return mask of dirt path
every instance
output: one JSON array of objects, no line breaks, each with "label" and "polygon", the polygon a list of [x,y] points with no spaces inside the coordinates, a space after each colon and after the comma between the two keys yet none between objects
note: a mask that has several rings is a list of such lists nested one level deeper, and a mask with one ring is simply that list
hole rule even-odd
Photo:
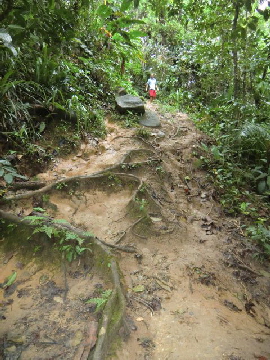
[{"label": "dirt path", "polygon": [[[52,195],[49,200],[48,210],[53,217],[63,218],[112,244],[125,245],[132,244],[136,246],[136,254],[116,253],[123,274],[128,306],[126,324],[131,333],[129,337],[122,334],[125,340],[121,346],[111,352],[110,359],[148,360],[237,360],[270,359],[270,316],[269,307],[269,269],[265,268],[263,275],[261,265],[251,262],[245,255],[240,229],[236,220],[224,216],[221,209],[213,198],[213,190],[205,173],[195,167],[194,151],[202,138],[185,114],[161,114],[156,104],[147,104],[148,108],[160,113],[162,126],[158,129],[149,129],[151,135],[149,139],[135,137],[135,129],[124,129],[114,123],[107,122],[108,136],[102,141],[92,140],[82,145],[81,150],[76,156],[56,162],[48,172],[39,175],[39,179],[49,181],[72,176],[93,174],[121,163],[120,168],[112,173],[111,189],[98,188],[93,191],[81,194],[60,192]],[[133,187],[124,185],[114,174],[127,172],[143,182],[135,200],[138,206],[137,211],[128,208],[133,192]],[[23,203],[26,215],[31,210],[32,204]],[[73,358],[58,355],[59,359]],[[15,211],[21,211],[21,204]],[[102,280],[95,279],[96,284]]]}]

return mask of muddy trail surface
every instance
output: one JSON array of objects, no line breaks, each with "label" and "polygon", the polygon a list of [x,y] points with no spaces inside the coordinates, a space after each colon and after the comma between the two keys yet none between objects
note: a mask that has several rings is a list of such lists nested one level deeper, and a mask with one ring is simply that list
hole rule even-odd
[{"label": "muddy trail surface", "polygon": [[[78,228],[92,233],[111,247],[122,275],[121,281],[126,303],[124,324],[115,335],[121,334],[121,341],[114,342],[105,359],[154,360],[237,360],[270,359],[270,313],[269,309],[270,271],[266,264],[260,264],[252,260],[250,247],[243,236],[239,221],[225,216],[215,198],[214,190],[205,172],[197,168],[194,154],[201,142],[209,141],[195,127],[185,114],[162,113],[156,104],[147,104],[148,109],[156,112],[161,118],[161,128],[149,128],[150,137],[146,138],[134,128],[124,129],[114,122],[107,121],[107,136],[105,140],[89,139],[81,147],[79,152],[65,159],[58,159],[46,173],[39,174],[38,179],[49,183],[74,177],[77,182],[80,177],[90,177],[94,185],[79,191],[60,182],[55,191],[43,196],[42,204],[38,203],[36,197],[21,199],[3,206],[4,210],[16,214],[29,215],[33,210],[33,206],[42,206],[53,219],[65,219]],[[99,319],[93,304],[86,299],[97,298],[112,286],[110,281],[86,262],[77,260],[67,268],[61,264],[60,268],[43,263],[23,260],[18,252],[10,250],[2,253],[0,280],[2,284],[12,271],[16,271],[17,281],[6,289],[1,289],[1,328],[0,332],[1,346],[0,358],[7,359],[87,359],[90,349],[95,346]],[[124,251],[132,247],[132,252]]]}]

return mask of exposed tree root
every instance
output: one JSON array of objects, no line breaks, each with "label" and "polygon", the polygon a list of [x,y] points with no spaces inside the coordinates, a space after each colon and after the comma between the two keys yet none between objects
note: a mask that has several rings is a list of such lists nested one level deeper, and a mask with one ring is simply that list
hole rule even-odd
[{"label": "exposed tree root", "polygon": [[132,224],[124,231],[123,232],[119,239],[116,240],[115,243],[116,244],[120,243],[126,235],[131,229],[131,232],[134,226],[135,226],[144,219],[147,217],[144,216],[142,217],[141,217]]},{"label": "exposed tree root", "polygon": [[[0,204],[3,204],[24,199],[29,199],[56,191],[68,192],[68,188],[89,191],[95,186],[99,186],[108,188],[107,184],[114,182],[118,187],[117,179],[121,179],[120,186],[122,187],[128,184],[132,184],[133,194],[127,206],[128,214],[132,216],[136,215],[137,220],[130,225],[123,233],[119,239],[113,244],[108,243],[94,236],[86,235],[85,232],[69,224],[64,223],[55,223],[52,218],[39,214],[36,215],[44,217],[44,223],[55,228],[72,232],[81,238],[91,243],[95,261],[99,258],[105,259],[102,263],[110,264],[110,268],[106,267],[105,272],[109,272],[114,286],[112,293],[104,309],[102,319],[100,324],[97,342],[95,347],[92,350],[84,348],[83,354],[89,351],[88,359],[93,360],[103,360],[106,356],[108,350],[123,324],[125,313],[126,301],[121,287],[119,269],[116,261],[110,249],[131,253],[136,253],[135,247],[128,245],[125,246],[117,245],[124,237],[129,232],[141,238],[147,238],[146,232],[148,231],[151,225],[149,212],[154,214],[169,222],[169,216],[164,216],[164,210],[155,192],[138,176],[128,173],[128,171],[133,171],[138,168],[150,167],[151,169],[156,168],[156,164],[161,161],[152,150],[139,149],[130,151],[124,155],[120,162],[108,168],[90,175],[66,178],[53,182],[35,190],[19,194],[6,197],[0,200]],[[20,217],[0,209],[0,218],[14,224],[21,226],[33,227],[30,220]],[[132,296],[133,300],[139,302],[148,308],[153,314],[153,309],[150,304],[142,299]],[[140,157],[142,161],[132,162]],[[40,186],[37,183],[33,188]],[[139,229],[135,231],[137,225]]]},{"label": "exposed tree root", "polygon": [[[125,297],[122,290],[119,270],[115,259],[107,247],[110,245],[99,239],[93,236],[86,236],[83,231],[77,229],[68,224],[56,224],[51,222],[51,219],[48,219],[48,223],[52,226],[62,229],[66,229],[72,231],[84,239],[92,241],[93,253],[99,253],[104,258],[108,257],[110,264],[110,268],[105,269],[110,272],[110,276],[114,286],[112,293],[104,309],[96,345],[94,349],[88,354],[88,359],[97,360],[104,360],[107,352],[113,340],[123,324],[125,313],[125,309],[126,305],[125,301]],[[24,226],[33,227],[31,221],[0,210],[0,218],[14,224]],[[113,248],[119,250],[123,250],[124,247],[113,246]]]},{"label": "exposed tree root", "polygon": [[[105,242],[105,241],[94,236],[85,235],[85,232],[76,228],[69,224],[63,223],[53,223],[52,221],[53,219],[49,217],[44,216],[43,214],[38,213],[34,213],[32,214],[44,217],[45,224],[46,224],[52,227],[62,230],[66,230],[70,231],[74,233],[83,239],[95,242],[98,245],[103,245],[114,249],[117,250],[125,252],[132,253],[136,252],[136,251],[133,246],[119,246]],[[33,227],[35,226],[31,224],[31,221],[22,217],[19,217],[13,214],[0,210],[0,217],[5,220],[11,221],[12,223],[19,224],[27,225]]]},{"label": "exposed tree root", "polygon": [[[16,200],[26,199],[49,192],[54,189],[60,188],[62,184],[66,185],[78,181],[93,179],[106,176],[111,172],[120,172],[126,169],[127,170],[135,169],[135,168],[143,166],[148,166],[154,163],[162,161],[159,159],[152,158],[145,161],[135,163],[123,162],[127,159],[131,159],[133,155],[139,151],[132,150],[126,153],[120,162],[110,167],[98,172],[94,173],[90,175],[80,176],[76,176],[62,179],[46,185],[40,188],[41,182],[31,182],[30,189],[37,188],[39,189],[11,196],[7,196],[1,199],[0,200],[0,204],[8,203],[8,202]],[[26,184],[23,188],[27,188]]]},{"label": "exposed tree root", "polygon": [[23,189],[32,190],[39,189],[45,186],[46,186],[46,182],[38,181],[28,181],[26,182],[16,182],[10,185],[9,188],[12,190],[18,190]]},{"label": "exposed tree root", "polygon": [[132,300],[134,300],[141,304],[145,306],[151,311],[151,315],[153,315],[154,310],[153,308],[149,302],[143,299],[132,294],[131,296],[130,294],[129,298]]},{"label": "exposed tree root", "polygon": [[138,140],[142,142],[155,151],[155,153],[159,153],[160,151],[160,150],[156,144],[146,140],[146,139],[140,136],[124,136],[120,135],[115,137],[111,140],[112,142],[117,139],[121,138],[125,139],[129,139]]}]

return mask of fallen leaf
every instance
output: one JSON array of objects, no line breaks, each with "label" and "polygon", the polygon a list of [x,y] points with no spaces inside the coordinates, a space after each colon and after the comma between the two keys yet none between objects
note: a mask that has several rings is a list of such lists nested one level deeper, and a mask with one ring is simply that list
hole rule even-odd
[{"label": "fallen leaf", "polygon": [[139,285],[135,287],[132,289],[134,292],[143,292],[145,289],[144,285]]},{"label": "fallen leaf", "polygon": [[156,279],[156,283],[163,289],[169,292],[171,292],[171,290],[170,286],[166,284],[158,279]]},{"label": "fallen leaf", "polygon": [[64,302],[62,298],[57,296],[53,297],[53,300],[57,302],[58,303],[62,303],[63,305]]},{"label": "fallen leaf", "polygon": [[154,217],[150,217],[153,222],[158,222],[162,221],[162,218]]},{"label": "fallen leaf", "polygon": [[17,272],[16,271],[12,271],[14,272],[8,277],[6,282],[3,286],[3,289],[6,289],[10,286],[15,282],[17,276]]}]

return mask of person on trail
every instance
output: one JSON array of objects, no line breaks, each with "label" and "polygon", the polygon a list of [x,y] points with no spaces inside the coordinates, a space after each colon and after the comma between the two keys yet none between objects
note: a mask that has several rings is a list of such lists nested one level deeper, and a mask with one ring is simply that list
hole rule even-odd
[{"label": "person on trail", "polygon": [[158,91],[157,80],[155,78],[153,73],[152,73],[146,84],[146,91],[149,90],[150,100],[151,103],[156,97],[156,91]]}]

